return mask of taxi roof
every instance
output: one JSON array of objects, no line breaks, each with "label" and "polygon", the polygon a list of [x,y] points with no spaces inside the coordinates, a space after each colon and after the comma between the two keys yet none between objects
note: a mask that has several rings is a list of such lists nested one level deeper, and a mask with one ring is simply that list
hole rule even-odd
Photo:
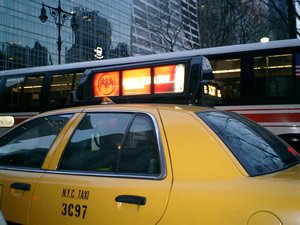
[{"label": "taxi roof", "polygon": [[49,111],[41,114],[40,115],[48,114],[67,113],[85,112],[92,111],[121,111],[119,112],[126,111],[131,111],[146,112],[150,110],[156,109],[158,110],[162,109],[166,110],[173,111],[192,112],[191,113],[203,111],[209,111],[216,110],[215,108],[200,106],[189,105],[171,104],[103,104],[98,104],[100,105],[96,105],[80,106],[67,108]]}]

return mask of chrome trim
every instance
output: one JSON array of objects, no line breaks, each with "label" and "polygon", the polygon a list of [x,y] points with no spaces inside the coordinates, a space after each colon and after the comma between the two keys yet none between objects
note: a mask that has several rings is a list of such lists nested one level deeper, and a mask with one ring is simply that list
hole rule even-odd
[{"label": "chrome trim", "polygon": [[1,209],[0,210],[0,224],[3,225],[7,225],[6,221]]},{"label": "chrome trim", "polygon": [[6,167],[0,166],[0,170],[6,170],[20,172],[29,172],[40,173],[53,174],[72,175],[89,176],[102,177],[106,177],[125,178],[146,179],[156,180],[160,180],[160,176],[146,175],[127,174],[115,173],[108,173],[110,172],[105,173],[96,171],[95,172],[91,171],[78,171],[72,170],[74,171],[64,170],[49,170],[34,168],[27,168],[23,167],[18,168],[14,167]]},{"label": "chrome trim", "polygon": [[117,178],[126,178],[131,179],[129,178],[140,179],[145,179],[156,180],[160,180],[159,177],[161,176],[145,175],[126,174],[116,173],[109,173],[111,172],[103,173],[99,172],[95,171],[96,172],[90,171],[78,171],[78,172],[74,170],[73,171],[63,170],[46,170],[45,173],[50,174],[54,174],[71,175],[88,176],[101,177],[105,177],[110,178],[108,177]]},{"label": "chrome trim", "polygon": [[151,114],[149,113],[143,113],[146,114],[152,119],[156,135],[157,145],[158,143],[158,148],[160,159],[161,174],[156,178],[158,179],[164,179],[166,177],[167,173],[166,164],[165,153],[162,142],[161,136],[158,125],[156,118]]},{"label": "chrome trim", "polygon": [[1,166],[0,165],[0,170],[8,170],[12,171],[25,172],[30,172],[41,173],[45,173],[46,170],[38,168],[34,168],[18,167],[13,167],[7,166],[9,167]]}]

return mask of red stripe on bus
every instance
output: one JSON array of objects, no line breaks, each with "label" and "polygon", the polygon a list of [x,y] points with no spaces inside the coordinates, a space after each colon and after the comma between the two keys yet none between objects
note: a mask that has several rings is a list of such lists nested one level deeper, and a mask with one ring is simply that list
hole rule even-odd
[{"label": "red stripe on bus", "polygon": [[279,113],[275,114],[241,114],[257,122],[300,122],[300,113],[292,113],[286,114],[282,113]]},{"label": "red stripe on bus", "polygon": [[22,119],[15,118],[15,125],[19,124],[20,123],[29,118],[30,117],[26,118],[22,118]]},{"label": "red stripe on bus", "polygon": [[300,127],[300,126],[296,125],[264,125],[262,124],[263,127],[281,127],[279,128],[284,127],[290,127],[295,128],[296,126],[296,128]]}]

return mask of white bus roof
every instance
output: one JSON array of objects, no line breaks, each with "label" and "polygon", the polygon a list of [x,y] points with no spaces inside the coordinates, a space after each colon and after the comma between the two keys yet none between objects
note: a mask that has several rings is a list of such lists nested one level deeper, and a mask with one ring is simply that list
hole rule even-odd
[{"label": "white bus roof", "polygon": [[237,53],[242,52],[261,50],[274,49],[296,47],[300,47],[300,39],[290,39],[288,40],[283,40],[273,41],[265,43],[259,43],[243,44],[201,49],[173,52],[139,56],[110,59],[93,61],[73,63],[57,65],[42,66],[36,67],[31,67],[22,69],[18,69],[10,70],[0,71],[0,75],[10,75],[26,73],[32,73],[52,71],[63,70],[70,70],[86,68],[91,68],[104,67],[116,65],[123,65],[137,63],[148,62],[146,61],[158,62],[164,60],[182,58],[196,56],[200,55],[207,56],[219,54]]}]

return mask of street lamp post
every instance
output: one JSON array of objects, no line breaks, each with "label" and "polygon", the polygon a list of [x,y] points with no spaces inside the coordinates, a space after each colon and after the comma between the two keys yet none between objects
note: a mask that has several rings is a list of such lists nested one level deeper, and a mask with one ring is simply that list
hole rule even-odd
[{"label": "street lamp post", "polygon": [[67,20],[72,16],[71,22],[71,26],[74,31],[77,30],[79,25],[78,24],[76,18],[76,13],[72,13],[65,11],[61,8],[61,1],[59,0],[58,5],[58,7],[56,8],[49,6],[43,3],[42,6],[41,13],[39,17],[42,23],[46,22],[48,18],[45,7],[49,8],[50,12],[50,15],[55,18],[55,24],[57,25],[58,29],[58,39],[57,43],[58,49],[58,61],[60,65],[61,63],[61,47],[62,43],[61,38],[61,28],[66,20]]}]

